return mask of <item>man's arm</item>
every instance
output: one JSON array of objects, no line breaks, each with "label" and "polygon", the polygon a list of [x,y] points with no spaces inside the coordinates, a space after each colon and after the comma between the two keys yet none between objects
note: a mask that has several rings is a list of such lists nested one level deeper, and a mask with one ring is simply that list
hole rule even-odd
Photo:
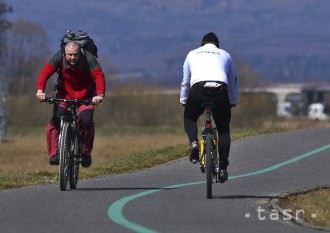
[{"label": "man's arm", "polygon": [[106,87],[105,77],[101,67],[98,62],[94,55],[88,51],[86,51],[86,56],[88,64],[88,67],[90,71],[92,77],[95,83],[96,89],[96,95],[98,95],[94,97],[93,100],[94,103],[98,103],[102,101],[105,95],[105,91]]},{"label": "man's arm", "polygon": [[229,64],[228,71],[228,92],[231,106],[236,106],[236,105],[238,101],[238,84],[236,72],[234,64],[232,59],[230,55],[228,53],[229,58],[228,59]]},{"label": "man's arm", "polygon": [[91,71],[91,74],[95,83],[96,87],[96,91],[95,89],[97,95],[101,95],[105,96],[105,88],[106,86],[105,81],[105,77],[101,67],[99,67]]},{"label": "man's arm", "polygon": [[36,88],[37,92],[36,95],[39,100],[43,100],[45,99],[45,95],[44,91],[48,80],[58,69],[61,65],[62,59],[62,55],[60,50],[59,52],[54,55],[51,59],[50,62],[45,65],[40,72],[40,73],[38,77]]},{"label": "man's arm", "polygon": [[180,102],[183,105],[185,105],[187,100],[190,88],[190,79],[191,75],[190,71],[189,60],[188,56],[187,56],[184,63],[183,68],[183,79],[181,85]]}]

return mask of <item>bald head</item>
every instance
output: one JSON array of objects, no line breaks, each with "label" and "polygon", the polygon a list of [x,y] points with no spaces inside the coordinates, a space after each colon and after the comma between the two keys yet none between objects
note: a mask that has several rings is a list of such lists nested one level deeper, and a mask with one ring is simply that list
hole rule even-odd
[{"label": "bald head", "polygon": [[79,60],[80,56],[80,48],[79,44],[73,41],[71,41],[65,45],[65,57],[68,62],[72,65],[76,65]]},{"label": "bald head", "polygon": [[79,44],[73,41],[68,42],[65,46],[65,49],[69,48],[74,49],[79,49],[80,48]]}]

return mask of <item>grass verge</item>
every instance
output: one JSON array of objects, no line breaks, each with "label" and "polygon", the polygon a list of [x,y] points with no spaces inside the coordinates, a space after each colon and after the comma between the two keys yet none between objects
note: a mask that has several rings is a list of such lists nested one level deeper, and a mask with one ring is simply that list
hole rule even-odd
[{"label": "grass verge", "polygon": [[[95,177],[103,175],[116,174],[150,168],[154,166],[163,164],[167,162],[181,158],[187,156],[188,152],[187,146],[183,145],[176,145],[158,149],[152,150],[142,153],[135,153],[124,157],[109,163],[101,165],[87,169],[81,169],[80,176],[81,179]],[[58,182],[58,172],[39,171],[41,172],[22,174],[24,175],[10,176],[1,176],[0,190],[15,188],[26,186],[36,185],[43,184],[48,184]]]},{"label": "grass verge", "polygon": [[[155,149],[140,153],[135,153],[128,155],[107,163],[103,163],[102,165],[96,165],[88,169],[81,169],[80,179],[96,177],[103,175],[116,174],[144,169],[163,164],[170,161],[182,158],[188,155],[188,149],[187,145],[176,145],[174,146],[170,146],[159,149]],[[15,188],[34,185],[54,183],[54,182],[58,182],[58,173],[54,171],[40,171],[38,172],[5,176],[0,176],[0,190]],[[232,129],[232,140],[236,140],[252,136],[260,135],[261,134],[287,131],[290,129],[278,128],[270,128],[266,129]]]},{"label": "grass verge", "polygon": [[310,224],[325,227],[330,228],[330,188],[319,188],[321,189],[312,190],[308,192],[300,194],[291,195],[279,201],[279,205],[283,208],[292,210],[293,213],[299,210],[303,210],[304,214],[300,216],[304,219],[304,221]]}]

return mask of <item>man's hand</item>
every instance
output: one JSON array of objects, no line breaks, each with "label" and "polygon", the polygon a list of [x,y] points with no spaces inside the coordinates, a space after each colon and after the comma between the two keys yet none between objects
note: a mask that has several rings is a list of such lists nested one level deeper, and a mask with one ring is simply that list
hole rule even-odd
[{"label": "man's hand", "polygon": [[93,103],[96,104],[102,102],[102,101],[104,97],[100,95],[96,96],[94,96],[92,100]]},{"label": "man's hand", "polygon": [[37,91],[36,95],[39,100],[41,101],[45,100],[46,96],[46,94],[42,91],[44,90],[37,90]]}]

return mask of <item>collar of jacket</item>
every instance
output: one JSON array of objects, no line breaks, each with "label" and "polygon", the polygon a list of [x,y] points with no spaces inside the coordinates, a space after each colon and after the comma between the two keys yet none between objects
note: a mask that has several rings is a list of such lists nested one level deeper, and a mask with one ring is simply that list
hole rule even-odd
[{"label": "collar of jacket", "polygon": [[202,46],[203,47],[212,47],[217,48],[217,46],[212,43],[208,43]]}]

